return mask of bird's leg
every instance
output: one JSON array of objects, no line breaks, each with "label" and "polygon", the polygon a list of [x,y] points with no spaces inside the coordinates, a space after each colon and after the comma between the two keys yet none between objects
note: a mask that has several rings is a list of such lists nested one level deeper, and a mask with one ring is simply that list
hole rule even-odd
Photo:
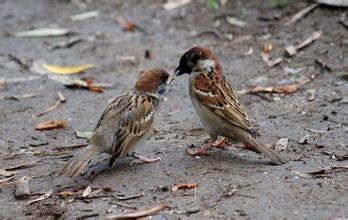
[{"label": "bird's leg", "polygon": [[204,144],[200,147],[196,149],[187,148],[187,153],[191,155],[192,156],[203,155],[207,155],[208,153],[207,154],[207,149],[211,147],[213,142],[209,141],[208,142]]},{"label": "bird's leg", "polygon": [[149,158],[136,154],[136,152],[132,152],[131,157],[135,158],[136,159],[131,162],[131,165],[134,164],[150,163],[160,161],[161,159],[160,157],[150,158]]},{"label": "bird's leg", "polygon": [[228,149],[227,143],[228,145],[228,139],[224,137],[223,139],[217,142],[215,142],[211,145],[214,147],[226,150]]}]

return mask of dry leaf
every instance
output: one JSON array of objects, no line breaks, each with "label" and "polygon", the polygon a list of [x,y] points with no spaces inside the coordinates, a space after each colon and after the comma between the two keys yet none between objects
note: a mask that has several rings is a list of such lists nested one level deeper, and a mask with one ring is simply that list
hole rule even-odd
[{"label": "dry leaf", "polygon": [[76,193],[69,191],[62,191],[58,193],[58,196],[65,198],[66,197],[72,196]]},{"label": "dry leaf", "polygon": [[274,145],[274,150],[281,151],[286,149],[287,148],[289,139],[287,138],[280,138]]},{"label": "dry leaf", "polygon": [[266,53],[270,53],[274,48],[273,44],[269,43],[267,43],[263,45],[263,52]]},{"label": "dry leaf", "polygon": [[0,184],[7,182],[13,179],[15,176],[13,176],[3,179],[0,180]]},{"label": "dry leaf", "polygon": [[242,27],[246,26],[247,23],[246,22],[234,17],[226,17],[226,21],[230,24],[235,26]]},{"label": "dry leaf", "polygon": [[186,183],[182,184],[175,184],[175,186],[171,189],[173,192],[178,190],[179,189],[188,189],[195,188],[199,187],[199,184],[195,183]]},{"label": "dry leaf", "polygon": [[49,65],[44,63],[42,66],[49,72],[56,74],[60,74],[63,75],[79,73],[83,72],[91,68],[95,67],[95,65],[93,64],[85,64],[74,66],[57,66]]},{"label": "dry leaf", "polygon": [[68,127],[68,123],[66,121],[62,120],[51,120],[53,121],[48,121],[41,123],[36,126],[36,130],[46,130],[55,129],[66,128]]},{"label": "dry leaf", "polygon": [[105,217],[108,219],[112,219],[116,220],[121,219],[135,219],[148,216],[156,213],[162,210],[170,208],[170,206],[166,205],[160,205],[155,207],[143,210],[137,211],[133,213],[125,214],[112,214]]},{"label": "dry leaf", "polygon": [[13,176],[14,174],[14,173],[6,171],[5,169],[0,169],[0,175],[7,177]]},{"label": "dry leaf", "polygon": [[316,0],[317,3],[323,4],[331,6],[347,7],[348,7],[348,1],[346,0]]},{"label": "dry leaf", "polygon": [[328,177],[323,175],[326,174],[327,174],[331,172],[331,171],[338,170],[348,170],[348,165],[343,165],[339,166],[333,165],[334,166],[330,166],[326,167],[323,169],[316,171],[305,173],[299,171],[293,170],[292,171],[296,176],[304,178],[319,178]]},{"label": "dry leaf", "polygon": [[164,4],[162,5],[165,10],[172,10],[185,5],[191,3],[191,0],[169,0]]},{"label": "dry leaf", "polygon": [[288,94],[293,93],[297,91],[298,91],[298,86],[295,84],[289,84],[291,85],[277,86],[273,87],[272,93],[273,91],[273,93],[284,94]]},{"label": "dry leaf", "polygon": [[70,20],[76,21],[79,20],[84,20],[89,18],[98,17],[99,15],[99,11],[89,11],[91,12],[87,12],[71,16],[70,15]]},{"label": "dry leaf", "polygon": [[116,18],[115,16],[115,19],[122,27],[125,31],[134,31],[136,27],[137,28],[138,27],[137,24],[133,23],[135,22],[128,21],[122,17],[121,16],[117,16]]},{"label": "dry leaf", "polygon": [[36,199],[29,201],[28,201],[27,205],[30,205],[39,201],[44,200],[52,196],[53,192],[53,189],[51,189],[46,192],[45,193],[45,194]]},{"label": "dry leaf", "polygon": [[67,35],[73,33],[65,29],[56,29],[45,28],[41,29],[36,29],[27,31],[17,32],[12,34],[13,36],[18,37],[55,37]]},{"label": "dry leaf", "polygon": [[39,161],[31,161],[33,162],[28,162],[20,164],[19,164],[5,168],[3,169],[6,170],[13,170],[18,169],[31,167]]},{"label": "dry leaf", "polygon": [[83,191],[82,196],[84,198],[86,198],[90,193],[91,195],[92,190],[91,186],[87,186],[89,187],[85,187],[87,188]]}]

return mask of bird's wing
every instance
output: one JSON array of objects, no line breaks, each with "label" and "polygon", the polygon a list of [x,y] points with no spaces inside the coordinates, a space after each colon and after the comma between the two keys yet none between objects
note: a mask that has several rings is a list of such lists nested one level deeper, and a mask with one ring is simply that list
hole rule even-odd
[{"label": "bird's wing", "polygon": [[154,118],[154,113],[157,99],[156,101],[154,97],[142,94],[144,95],[139,95],[133,100],[133,104],[130,105],[120,118],[118,126],[112,146],[112,154],[114,158],[120,156],[126,155],[131,149],[147,132],[151,130]]},{"label": "bird's wing", "polygon": [[247,131],[252,134],[255,133],[250,122],[246,112],[242,105],[240,103],[238,98],[232,89],[223,76],[214,74],[210,74],[206,72],[202,72],[202,73],[196,76],[194,80],[193,87],[192,91],[194,96],[200,101],[200,103],[206,107],[214,113],[230,123]]}]

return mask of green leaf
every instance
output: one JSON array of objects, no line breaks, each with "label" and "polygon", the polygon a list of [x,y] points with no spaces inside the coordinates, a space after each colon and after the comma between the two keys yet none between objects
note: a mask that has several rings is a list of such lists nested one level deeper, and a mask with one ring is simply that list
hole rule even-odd
[{"label": "green leaf", "polygon": [[76,131],[75,133],[77,137],[81,138],[90,139],[92,136],[93,132],[91,131]]},{"label": "green leaf", "polygon": [[215,10],[217,10],[221,7],[220,6],[217,0],[208,0],[208,2],[207,2],[209,7]]}]

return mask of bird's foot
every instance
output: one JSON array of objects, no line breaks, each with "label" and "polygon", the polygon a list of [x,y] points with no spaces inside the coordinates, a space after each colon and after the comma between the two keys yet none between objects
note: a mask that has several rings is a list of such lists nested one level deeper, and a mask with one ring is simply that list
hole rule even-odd
[{"label": "bird's foot", "polygon": [[150,158],[145,157],[140,155],[134,154],[131,156],[136,159],[132,161],[131,164],[131,165],[136,164],[150,163],[160,161],[161,159],[160,157]]},{"label": "bird's foot", "polygon": [[211,141],[208,141],[210,142],[204,144],[200,147],[196,149],[188,148],[187,149],[187,153],[191,155],[191,156],[206,155],[208,154],[207,149],[211,147],[212,145]]},{"label": "bird's foot", "polygon": [[221,141],[213,143],[212,146],[216,148],[219,148],[224,150],[228,150],[228,145],[227,147],[228,141],[228,139],[227,138],[223,138]]}]

